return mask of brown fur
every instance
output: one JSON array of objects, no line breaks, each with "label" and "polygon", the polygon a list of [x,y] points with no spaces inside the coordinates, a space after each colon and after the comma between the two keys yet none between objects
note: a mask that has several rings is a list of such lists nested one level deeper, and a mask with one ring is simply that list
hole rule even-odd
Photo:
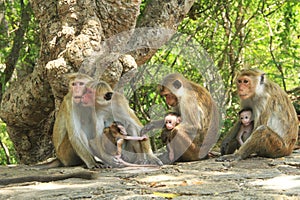
[{"label": "brown fur", "polygon": [[[241,100],[241,108],[249,107],[252,108],[254,117],[254,128],[251,135],[235,154],[224,156],[218,159],[220,161],[246,159],[250,154],[255,153],[260,156],[273,158],[286,156],[291,154],[297,140],[298,126],[296,112],[288,96],[278,85],[271,81],[266,79],[265,74],[261,71],[253,69],[244,70],[239,73],[237,77],[238,93]],[[222,143],[221,150],[221,154],[233,153],[236,147],[233,145],[229,145],[236,136],[239,122],[231,130]],[[245,79],[247,83],[243,82]]]},{"label": "brown fur", "polygon": [[250,136],[253,130],[254,122],[252,120],[252,109],[244,109],[239,112],[241,127],[238,133],[236,138],[240,145],[242,145]]},{"label": "brown fur", "polygon": [[[125,161],[121,158],[122,154],[122,146],[125,141],[125,140],[140,141],[141,141],[149,139],[147,137],[129,136],[127,134],[124,127],[123,126],[119,124],[119,125],[115,122],[113,122],[110,126],[110,127],[105,128],[103,132],[102,143],[106,152],[118,159],[118,161],[127,167],[157,167],[157,165],[142,165],[129,163]],[[126,132],[121,132],[120,126],[123,129],[121,130]]]},{"label": "brown fur", "polygon": [[[84,163],[88,168],[94,168],[99,166],[95,161],[93,156],[88,146],[88,138],[92,138],[94,133],[93,130],[88,130],[90,129],[89,125],[90,125],[92,113],[90,108],[81,107],[80,103],[75,103],[73,99],[73,88],[72,84],[76,81],[84,82],[84,84],[93,79],[87,75],[81,74],[73,74],[69,76],[70,81],[69,88],[69,93],[65,96],[63,101],[57,114],[53,130],[53,142],[56,152],[57,157],[63,166],[72,166],[82,164]],[[84,91],[84,85],[83,85],[77,95],[83,95]]]},{"label": "brown fur", "polygon": [[[164,162],[187,161],[193,161],[203,159],[207,157],[210,150],[216,142],[218,138],[219,124],[219,114],[215,104],[211,96],[207,90],[201,86],[193,82],[186,79],[181,75],[176,73],[177,74],[170,74],[166,76],[158,87],[161,95],[166,98],[166,103],[173,107],[173,111],[181,116],[181,123],[172,130],[165,130],[166,133],[164,134],[168,136],[167,148],[170,149],[168,153],[169,161]],[[163,128],[164,120],[152,121],[144,127],[142,133],[149,131],[155,128]],[[170,156],[174,160],[170,160]]]},{"label": "brown fur", "polygon": [[[96,101],[95,107],[97,119],[97,134],[101,139],[105,126],[109,125],[113,123],[113,121],[117,121],[123,124],[127,133],[131,136],[138,137],[140,136],[139,133],[142,127],[142,125],[132,109],[130,108],[127,100],[123,94],[117,92],[113,92],[111,99],[107,101],[108,100],[104,98],[107,92],[112,92],[108,84],[104,82],[93,81],[89,83],[88,82],[87,87],[93,89],[95,93],[95,97]],[[149,140],[139,141],[134,141],[130,140],[125,143],[123,156],[126,161],[131,163],[146,164],[155,164],[162,165],[162,163],[153,153],[150,144]]]}]

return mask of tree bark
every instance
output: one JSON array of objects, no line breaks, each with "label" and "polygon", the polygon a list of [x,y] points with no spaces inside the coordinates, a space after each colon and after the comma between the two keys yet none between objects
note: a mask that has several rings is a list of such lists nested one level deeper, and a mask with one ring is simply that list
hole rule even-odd
[{"label": "tree bark", "polygon": [[[125,44],[129,41],[135,27],[150,26],[177,29],[178,25],[190,8],[194,1],[178,1],[172,0],[168,1],[150,0],[137,23],[140,12],[140,0],[123,1],[99,0],[94,1],[88,0],[46,0],[31,0],[31,5],[36,17],[39,21],[41,46],[40,56],[32,73],[26,77],[12,83],[3,96],[1,107],[0,116],[7,125],[8,132],[14,144],[21,163],[32,164],[54,155],[51,138],[53,125],[56,113],[64,96],[67,92],[67,81],[63,74],[80,71],[88,74],[97,79],[102,79],[114,86],[123,74],[136,66],[135,61],[140,65],[144,63],[154,54],[156,50],[133,51],[132,54],[135,60],[130,56],[107,48],[107,39],[117,34],[126,32],[125,37],[117,38],[122,40],[121,43]],[[117,42],[109,45],[115,45],[110,47],[118,46]]]}]

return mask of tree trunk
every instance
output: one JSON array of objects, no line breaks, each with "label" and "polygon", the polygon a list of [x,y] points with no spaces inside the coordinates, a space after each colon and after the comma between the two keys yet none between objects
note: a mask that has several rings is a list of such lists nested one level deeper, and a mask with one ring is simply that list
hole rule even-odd
[{"label": "tree trunk", "polygon": [[[134,28],[147,26],[160,27],[176,30],[178,25],[190,8],[194,1],[184,1],[172,0],[168,1],[150,0],[140,16],[140,0],[122,1],[98,0],[94,1],[88,0],[67,1],[63,0],[31,0],[31,5],[36,17],[39,21],[41,46],[40,56],[33,72],[26,77],[12,83],[4,94],[2,99],[0,116],[7,125],[8,132],[14,144],[21,163],[32,164],[54,155],[51,138],[55,114],[67,90],[67,82],[64,76],[65,73],[80,71],[88,74],[97,79],[101,78],[114,86],[123,74],[133,68],[146,62],[155,53],[156,49],[145,48],[130,52],[134,59],[129,55],[107,48],[107,39],[122,32],[127,32],[120,38],[122,44],[126,44],[134,33]],[[118,46],[118,42],[108,45],[115,45],[110,47]]]}]

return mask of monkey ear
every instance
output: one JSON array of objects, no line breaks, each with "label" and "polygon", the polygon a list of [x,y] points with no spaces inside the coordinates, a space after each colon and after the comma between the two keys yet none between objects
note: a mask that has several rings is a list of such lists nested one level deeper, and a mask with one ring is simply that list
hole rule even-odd
[{"label": "monkey ear", "polygon": [[178,89],[181,88],[182,84],[181,81],[177,80],[176,79],[173,83],[174,88]]},{"label": "monkey ear", "polygon": [[159,84],[157,86],[157,91],[161,92],[163,90],[163,86]]},{"label": "monkey ear", "polygon": [[262,73],[260,77],[260,83],[261,85],[264,84],[265,80],[265,73]]},{"label": "monkey ear", "polygon": [[111,100],[113,93],[114,92],[108,92],[104,95],[104,99],[107,101]]}]

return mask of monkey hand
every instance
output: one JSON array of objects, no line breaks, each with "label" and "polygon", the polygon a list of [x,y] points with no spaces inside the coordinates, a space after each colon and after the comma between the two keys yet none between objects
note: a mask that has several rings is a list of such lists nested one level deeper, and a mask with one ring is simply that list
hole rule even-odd
[{"label": "monkey hand", "polygon": [[149,139],[147,135],[142,135],[141,138],[142,141],[148,140]]},{"label": "monkey hand", "polygon": [[242,159],[240,155],[236,154],[228,154],[230,155],[225,155],[220,157],[216,159],[216,161],[221,162],[228,162],[237,161]]}]

